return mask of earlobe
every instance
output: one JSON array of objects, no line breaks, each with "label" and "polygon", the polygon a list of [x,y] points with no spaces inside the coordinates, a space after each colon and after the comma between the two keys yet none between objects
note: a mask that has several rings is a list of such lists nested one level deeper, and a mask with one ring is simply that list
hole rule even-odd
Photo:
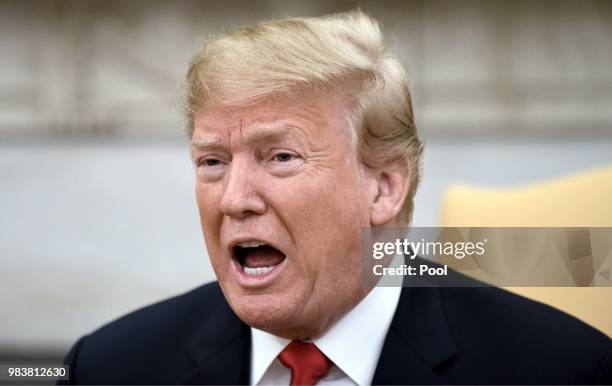
[{"label": "earlobe", "polygon": [[377,194],[371,205],[370,220],[372,226],[395,225],[394,221],[400,213],[407,196],[409,188],[410,174],[410,170],[408,162],[404,160],[400,160],[380,169],[376,174]]}]

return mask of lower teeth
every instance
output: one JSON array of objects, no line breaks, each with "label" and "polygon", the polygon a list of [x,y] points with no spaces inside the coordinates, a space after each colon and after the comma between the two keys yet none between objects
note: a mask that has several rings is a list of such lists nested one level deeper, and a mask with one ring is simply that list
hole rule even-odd
[{"label": "lower teeth", "polygon": [[262,275],[267,273],[271,271],[275,267],[262,267],[252,268],[244,266],[243,269],[244,273],[248,274],[249,275]]}]

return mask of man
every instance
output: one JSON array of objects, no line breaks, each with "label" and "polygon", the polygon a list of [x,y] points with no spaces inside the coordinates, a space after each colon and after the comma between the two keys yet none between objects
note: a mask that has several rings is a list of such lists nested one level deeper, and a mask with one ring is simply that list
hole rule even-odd
[{"label": "man", "polygon": [[196,172],[196,195],[205,241],[218,282],[132,313],[79,340],[65,360],[71,367],[71,382],[87,384],[418,384],[469,383],[473,384],[612,383],[612,347],[609,338],[569,316],[494,288],[379,288],[366,285],[361,276],[361,228],[408,225],[412,209],[412,202],[419,178],[419,161],[422,147],[415,128],[406,76],[402,67],[385,45],[377,23],[360,11],[328,17],[272,21],[242,28],[211,40],[196,54],[188,73],[187,117]]}]

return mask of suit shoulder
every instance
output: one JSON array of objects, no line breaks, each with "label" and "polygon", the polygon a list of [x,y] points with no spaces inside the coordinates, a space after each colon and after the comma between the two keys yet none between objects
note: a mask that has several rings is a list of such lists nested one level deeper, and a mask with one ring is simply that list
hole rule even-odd
[{"label": "suit shoulder", "polygon": [[563,363],[565,367],[557,372],[572,370],[574,374],[582,373],[583,377],[578,379],[585,380],[597,373],[602,363],[608,361],[612,352],[612,341],[605,334],[572,316],[550,306],[495,287],[473,287],[471,288],[442,288],[442,300],[446,311],[447,321],[458,343],[474,352],[488,353],[503,356],[515,362],[525,362],[524,366],[533,366],[538,362],[543,370],[550,363]]},{"label": "suit shoulder", "polygon": [[143,335],[154,335],[159,338],[159,333],[172,326],[181,325],[183,330],[189,322],[201,323],[211,309],[225,301],[217,282],[203,285],[183,294],[166,299],[131,312],[99,328],[88,336],[88,340],[98,337],[106,339],[110,336],[123,335],[127,337],[132,337]]},{"label": "suit shoulder", "polygon": [[[520,328],[527,335],[533,334],[543,338],[565,335],[565,339],[558,340],[560,343],[569,344],[574,343],[578,344],[583,340],[590,342],[599,342],[610,349],[610,339],[605,334],[573,316],[553,307],[511,292],[502,288],[494,287],[453,270],[449,270],[447,282],[440,287],[445,308],[456,321],[467,320],[486,322],[497,322],[490,325],[491,330],[498,326],[503,326],[507,331],[511,327]],[[441,266],[427,261],[428,265]],[[567,336],[569,332],[574,335]]]},{"label": "suit shoulder", "polygon": [[175,374],[191,362],[184,348],[191,338],[211,316],[217,308],[224,305],[225,300],[217,282],[213,282],[197,288],[188,292],[139,309],[105,325],[79,340],[68,354],[65,362],[71,366],[72,380],[79,383],[90,384],[107,383],[105,384],[173,383]]},{"label": "suit shoulder", "polygon": [[537,332],[544,333],[535,326],[546,326],[548,331],[553,332],[558,329],[562,328],[566,331],[573,331],[584,335],[584,337],[590,336],[594,339],[610,340],[604,334],[573,316],[553,307],[497,287],[488,287],[484,286],[475,288],[449,288],[445,293],[445,297],[455,304],[470,308],[479,307],[486,307],[481,310],[481,315],[488,315],[489,319],[502,318],[507,325],[512,324],[525,327],[531,325]]}]

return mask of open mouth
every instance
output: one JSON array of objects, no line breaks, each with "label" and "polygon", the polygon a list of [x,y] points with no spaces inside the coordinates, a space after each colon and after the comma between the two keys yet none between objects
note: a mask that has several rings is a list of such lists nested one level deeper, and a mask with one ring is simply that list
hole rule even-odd
[{"label": "open mouth", "polygon": [[240,243],[232,248],[232,256],[240,266],[245,274],[251,276],[264,276],[272,271],[286,259],[286,255],[284,253],[270,245],[259,241],[249,241]]}]

